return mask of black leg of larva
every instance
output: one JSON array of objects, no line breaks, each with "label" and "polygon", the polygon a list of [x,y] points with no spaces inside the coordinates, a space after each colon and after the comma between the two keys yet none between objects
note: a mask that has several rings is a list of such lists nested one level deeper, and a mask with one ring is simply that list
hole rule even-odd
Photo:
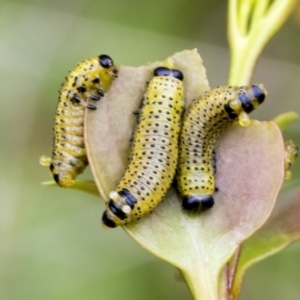
[{"label": "black leg of larva", "polygon": [[97,90],[98,94],[102,97],[104,96],[104,93],[102,89],[98,88]]},{"label": "black leg of larva", "polygon": [[91,109],[92,110],[96,110],[97,108],[97,107],[91,104],[87,104],[87,108]]},{"label": "black leg of larva", "polygon": [[144,98],[142,98],[139,106],[139,109],[143,108],[144,104]]},{"label": "black leg of larva", "polygon": [[80,98],[76,96],[73,97],[69,100],[73,103],[80,103],[84,101]]},{"label": "black leg of larva", "polygon": [[91,95],[90,94],[90,99],[96,101],[97,101],[101,99],[99,96]]},{"label": "black leg of larva", "polygon": [[95,110],[97,109],[96,106],[92,105],[93,104],[88,104],[80,98],[77,96],[72,97],[70,100],[72,103],[76,103],[81,104],[86,107],[90,109]]},{"label": "black leg of larva", "polygon": [[133,112],[133,113],[136,117],[136,123],[139,124],[140,116],[140,111],[138,110],[134,111]]},{"label": "black leg of larva", "polygon": [[77,87],[77,91],[81,93],[87,92],[86,91],[86,87],[82,86],[78,86],[80,87]]}]

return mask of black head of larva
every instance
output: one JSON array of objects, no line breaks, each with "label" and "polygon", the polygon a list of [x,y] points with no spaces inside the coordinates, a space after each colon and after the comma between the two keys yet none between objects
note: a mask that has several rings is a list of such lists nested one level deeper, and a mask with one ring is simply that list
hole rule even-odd
[{"label": "black head of larva", "polygon": [[122,210],[118,203],[117,203],[110,199],[108,203],[108,207],[112,213],[116,216],[121,220],[125,220],[127,216]]},{"label": "black head of larva", "polygon": [[257,100],[260,105],[265,99],[266,93],[266,91],[261,87],[256,85],[252,85],[251,87],[251,91],[253,95]]},{"label": "black head of larva", "polygon": [[176,69],[171,69],[164,67],[159,67],[154,70],[154,76],[171,76],[178,79],[182,81],[184,76],[183,76],[182,72]]},{"label": "black head of larva", "polygon": [[249,113],[253,111],[254,110],[254,106],[253,105],[252,100],[249,96],[248,94],[244,93],[240,93],[238,97],[242,105],[243,110],[247,113]]},{"label": "black head of larva", "polygon": [[124,188],[125,189],[122,189],[119,193],[120,197],[121,197],[125,200],[126,204],[130,206],[131,209],[135,207],[133,206],[137,203],[137,199],[134,196],[129,190]]},{"label": "black head of larva", "polygon": [[110,56],[103,54],[104,55],[100,55],[99,58],[99,62],[102,67],[107,69],[113,66],[114,62],[113,64],[113,61]]},{"label": "black head of larva", "polygon": [[[119,204],[114,201],[111,198],[108,202],[108,209],[110,212],[121,220],[125,220],[127,216],[122,210]],[[102,216],[102,221],[104,225],[111,228],[115,228],[117,226],[116,223],[107,216],[107,211],[104,211],[103,215]]]},{"label": "black head of larva", "polygon": [[214,205],[214,200],[212,196],[210,195],[202,195],[204,196],[196,195],[192,195],[190,196],[184,197],[182,203],[182,208],[186,210],[195,211],[200,209],[201,211],[206,210],[210,208]]},{"label": "black head of larva", "polygon": [[108,218],[107,213],[105,210],[102,216],[102,223],[106,226],[110,228],[113,228],[117,227],[117,226],[115,222]]},{"label": "black head of larva", "polygon": [[54,168],[54,164],[52,162],[49,167],[51,172],[53,172]]},{"label": "black head of larva", "polygon": [[53,178],[58,185],[60,184],[60,181],[59,174],[55,174],[57,173],[53,174]]},{"label": "black head of larva", "polygon": [[260,86],[256,85],[252,85],[249,91],[245,93],[240,93],[238,97],[242,105],[243,110],[247,113],[249,113],[251,112],[264,101],[266,94],[266,92],[264,88]]}]

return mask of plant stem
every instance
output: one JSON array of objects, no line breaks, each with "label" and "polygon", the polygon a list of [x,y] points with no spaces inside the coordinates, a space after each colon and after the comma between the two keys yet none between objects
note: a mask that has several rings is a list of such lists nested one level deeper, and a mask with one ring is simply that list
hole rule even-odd
[{"label": "plant stem", "polygon": [[[219,299],[218,294],[218,273],[214,274],[201,274],[200,275],[199,270],[206,270],[202,268],[196,268],[195,266],[190,269],[186,271],[182,272],[186,282],[192,295],[194,300],[227,300],[225,299]],[[211,273],[212,270],[207,269],[208,272]]]},{"label": "plant stem", "polygon": [[246,85],[250,83],[257,61],[263,50],[272,37],[276,34],[283,25],[296,6],[298,0],[277,0],[273,2],[269,0],[229,0],[228,21],[228,38],[231,55],[231,61],[228,80],[228,85]]}]

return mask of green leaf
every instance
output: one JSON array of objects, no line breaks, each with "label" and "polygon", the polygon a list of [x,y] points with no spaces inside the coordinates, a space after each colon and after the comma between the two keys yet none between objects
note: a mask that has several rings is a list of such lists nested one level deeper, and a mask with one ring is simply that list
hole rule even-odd
[{"label": "green leaf", "polygon": [[247,269],[254,264],[267,257],[277,253],[285,248],[293,242],[300,239],[300,192],[299,190],[291,196],[285,197],[284,201],[289,203],[283,206],[282,202],[277,205],[276,209],[267,223],[243,244],[239,262],[237,267],[237,271],[233,286],[232,293],[236,298],[239,294],[244,275]]},{"label": "green leaf", "polygon": [[285,131],[291,124],[299,119],[299,115],[296,113],[292,111],[293,112],[289,112],[283,113],[277,116],[274,120],[275,123],[279,126],[282,131]]},{"label": "green leaf", "polygon": [[[182,272],[195,299],[223,299],[224,295],[219,298],[220,286],[220,271],[240,244],[264,223],[270,214],[273,207],[284,177],[283,158],[284,154],[282,137],[279,129],[274,122],[262,122],[252,121],[248,127],[243,128],[236,124],[223,134],[216,148],[217,154],[217,172],[216,176],[218,191],[215,195],[216,204],[214,208],[204,213],[186,213],[181,210],[180,201],[176,190],[172,188],[165,199],[152,213],[136,223],[123,227],[128,234],[150,252],[178,267]],[[101,196],[107,200],[110,191],[114,190],[125,170],[130,148],[129,140],[136,120],[131,112],[137,109],[145,91],[145,82],[150,79],[153,68],[163,63],[156,63],[149,66],[137,68],[121,67],[119,78],[114,82],[110,91],[99,103],[96,111],[87,112],[85,137],[89,160]],[[166,62],[181,70],[185,76],[186,104],[190,104],[192,100],[202,94],[208,87],[202,62],[197,52],[193,50],[176,54]]]}]

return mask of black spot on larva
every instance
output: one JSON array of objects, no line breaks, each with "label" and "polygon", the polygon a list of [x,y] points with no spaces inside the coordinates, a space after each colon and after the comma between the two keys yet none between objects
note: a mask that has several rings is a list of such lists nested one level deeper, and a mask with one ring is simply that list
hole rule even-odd
[{"label": "black spot on larva", "polygon": [[100,83],[100,79],[98,77],[93,79],[92,78],[92,83],[95,84],[96,84]]},{"label": "black spot on larva", "polygon": [[115,228],[117,226],[115,222],[112,220],[108,218],[107,213],[105,210],[102,216],[102,221],[104,225],[111,228]]}]

